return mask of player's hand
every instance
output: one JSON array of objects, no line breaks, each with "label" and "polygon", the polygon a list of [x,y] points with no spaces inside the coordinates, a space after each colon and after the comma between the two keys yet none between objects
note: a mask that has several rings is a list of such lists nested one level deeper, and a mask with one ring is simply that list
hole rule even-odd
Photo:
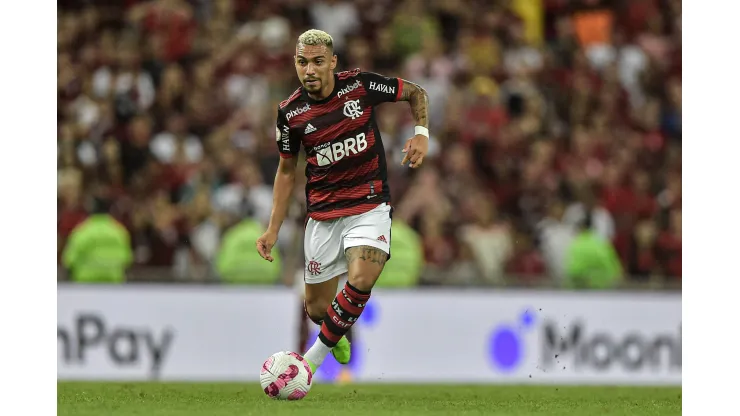
[{"label": "player's hand", "polygon": [[270,262],[274,260],[271,255],[271,251],[277,240],[277,233],[266,231],[256,242],[256,246],[259,253],[261,257]]},{"label": "player's hand", "polygon": [[407,140],[403,150],[404,157],[400,165],[404,165],[408,162],[410,162],[409,166],[412,168],[418,168],[423,163],[423,158],[427,155],[429,138],[422,135],[416,135],[412,138]]}]

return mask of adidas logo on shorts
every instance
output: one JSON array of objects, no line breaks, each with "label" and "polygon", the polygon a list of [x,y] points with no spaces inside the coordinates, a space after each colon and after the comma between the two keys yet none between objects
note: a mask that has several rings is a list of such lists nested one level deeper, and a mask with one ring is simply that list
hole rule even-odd
[{"label": "adidas logo on shorts", "polygon": [[377,240],[383,242],[383,243],[387,243],[387,241],[384,235],[382,235],[378,237]]},{"label": "adidas logo on shorts", "polygon": [[313,125],[309,123],[306,127],[304,131],[304,134],[308,134],[316,131],[317,130]]}]

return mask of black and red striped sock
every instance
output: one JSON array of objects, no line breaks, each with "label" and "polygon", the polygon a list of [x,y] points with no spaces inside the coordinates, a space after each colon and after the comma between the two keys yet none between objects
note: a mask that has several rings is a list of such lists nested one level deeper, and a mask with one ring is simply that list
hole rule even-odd
[{"label": "black and red striped sock", "polygon": [[348,282],[347,282],[341,292],[339,292],[328,309],[326,319],[323,320],[319,337],[322,343],[329,347],[334,347],[358,320],[366,304],[370,297],[370,292],[362,291],[354,287]]}]

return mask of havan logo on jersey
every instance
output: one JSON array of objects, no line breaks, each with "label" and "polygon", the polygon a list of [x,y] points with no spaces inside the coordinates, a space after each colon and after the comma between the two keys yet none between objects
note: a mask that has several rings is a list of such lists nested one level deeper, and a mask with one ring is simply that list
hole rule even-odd
[{"label": "havan logo on jersey", "polygon": [[290,152],[289,130],[289,126],[285,125],[282,128],[282,133],[278,127],[276,127],[276,140],[281,142],[281,150],[285,152]]},{"label": "havan logo on jersey", "polygon": [[282,132],[281,134],[280,128],[276,127],[276,141],[285,140],[287,140],[289,136],[289,126],[285,125],[283,126],[282,127]]},{"label": "havan logo on jersey", "polygon": [[369,87],[369,89],[380,92],[395,95],[396,93],[396,88],[381,83],[377,83],[373,81],[371,81]]},{"label": "havan logo on jersey", "polygon": [[357,154],[367,149],[368,145],[366,138],[365,133],[360,133],[355,137],[350,137],[341,142],[330,143],[326,143],[314,148],[316,152],[318,166],[326,166],[339,161],[343,159],[345,156]]},{"label": "havan logo on jersey", "polygon": [[340,98],[344,95],[345,95],[353,91],[361,86],[361,82],[362,81],[358,80],[352,84],[349,85],[342,89],[337,93],[337,97]]},{"label": "havan logo on jersey", "polygon": [[311,106],[307,103],[304,107],[298,108],[287,113],[286,117],[287,121],[296,116],[304,113],[310,110]]}]

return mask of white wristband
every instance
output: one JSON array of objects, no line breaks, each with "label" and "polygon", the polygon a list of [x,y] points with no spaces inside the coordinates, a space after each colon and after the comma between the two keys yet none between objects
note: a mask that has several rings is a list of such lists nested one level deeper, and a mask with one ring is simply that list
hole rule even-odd
[{"label": "white wristband", "polygon": [[419,125],[415,126],[415,135],[422,135],[428,138],[429,138],[429,129],[423,126],[417,126]]}]

